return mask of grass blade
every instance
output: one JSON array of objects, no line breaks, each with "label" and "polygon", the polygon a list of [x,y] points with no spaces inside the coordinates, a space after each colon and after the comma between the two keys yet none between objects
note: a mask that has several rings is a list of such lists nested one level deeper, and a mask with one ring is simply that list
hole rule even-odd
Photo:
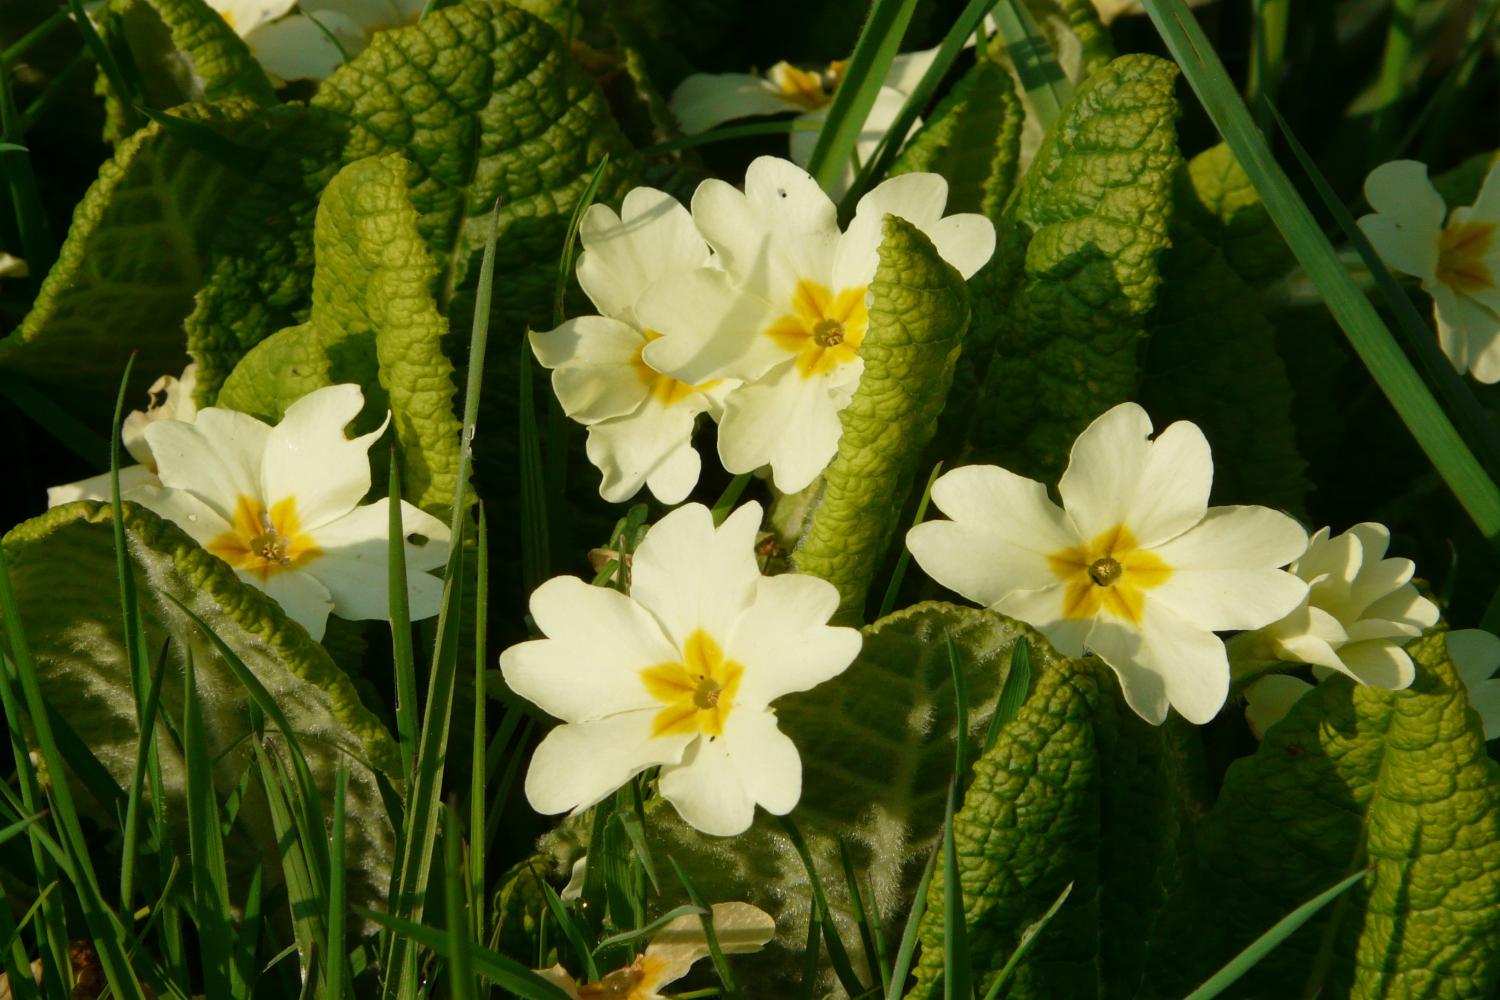
[{"label": "grass blade", "polygon": [[482,940],[484,931],[487,838],[485,809],[488,772],[487,747],[487,702],[485,673],[488,660],[487,643],[489,548],[486,511],[481,501],[477,506],[477,526],[473,696],[469,802],[468,884],[467,889],[468,903],[472,916],[472,933],[476,941]]},{"label": "grass blade", "polygon": [[986,753],[994,746],[1002,727],[1016,717],[1028,694],[1031,677],[1030,648],[1028,639],[1023,636],[1014,645],[1007,675],[986,733],[983,749]]},{"label": "grass blade", "polygon": [[1491,544],[1500,547],[1500,491],[1404,355],[1374,309],[1349,274],[1267,146],[1213,48],[1182,0],[1144,0],[1146,9],[1204,107],[1254,185],[1273,221],[1344,331],[1352,347],[1444,481]]},{"label": "grass blade", "polygon": [[1363,879],[1372,869],[1362,869],[1293,910],[1253,942],[1206,982],[1191,993],[1185,1000],[1209,1000],[1219,995],[1324,907]]},{"label": "grass blade", "polygon": [[681,916],[690,915],[702,916],[707,912],[711,917],[711,911],[706,911],[692,904],[684,904],[670,910],[648,923],[638,928],[626,931],[602,939],[593,947],[593,952],[596,956],[611,948],[617,947],[648,937],[655,931]]},{"label": "grass blade", "polygon": [[954,818],[958,788],[958,778],[956,774],[950,784],[946,806],[942,849],[944,878],[944,894],[943,975],[945,1000],[973,1000],[973,974],[968,942],[966,921],[954,839]]},{"label": "grass blade", "polygon": [[546,881],[543,877],[533,871],[536,883],[542,890],[550,912],[576,956],[582,965],[588,981],[595,982],[600,978],[597,964],[594,958],[594,949],[589,947],[585,933],[564,902]]},{"label": "grass blade", "polygon": [[1004,986],[1019,963],[1066,901],[1072,891],[1074,883],[1070,882],[1038,920],[1024,929],[1015,948],[985,994],[984,1000],[997,1000]]},{"label": "grass blade", "polygon": [[676,859],[669,856],[668,859],[691,902],[700,910],[700,917],[711,959],[722,986],[724,996],[734,998],[741,996],[739,988],[722,950],[713,923],[711,906]]},{"label": "grass blade", "polygon": [[822,952],[820,945],[821,924],[820,911],[815,899],[809,898],[810,910],[807,935],[803,958],[803,970],[800,1000],[813,1000],[818,983],[819,958]]},{"label": "grass blade", "polygon": [[1001,0],[994,8],[993,15],[997,30],[1014,65],[1022,86],[1044,131],[1048,131],[1072,95],[1072,86],[1045,36],[1041,32],[1025,3],[1014,0]]},{"label": "grass blade", "polygon": [[449,983],[451,1000],[473,1000],[478,991],[471,951],[471,927],[466,904],[468,891],[462,861],[463,848],[459,833],[461,826],[456,810],[450,805],[445,808],[444,839],[444,857],[446,928],[448,941]]},{"label": "grass blade", "polygon": [[527,594],[539,586],[549,574],[550,549],[546,492],[546,475],[543,464],[533,385],[535,363],[528,339],[523,339],[519,347],[521,353],[518,397],[519,415],[519,451],[521,554],[523,585]]},{"label": "grass blade", "polygon": [[880,965],[874,934],[865,905],[858,877],[845,840],[841,837],[839,841],[840,861],[843,870],[856,924],[866,956],[866,960],[872,981],[882,980],[883,970]]},{"label": "grass blade", "polygon": [[[476,973],[524,1000],[571,1000],[568,994],[516,961],[496,952],[475,946],[471,951]],[[445,932],[374,910],[356,906],[355,913],[383,927],[397,936],[428,948],[442,956],[447,957],[449,948],[448,936]]]},{"label": "grass blade", "polygon": [[186,796],[189,846],[189,872],[205,990],[211,996],[239,996],[244,992],[232,985],[233,930],[230,924],[228,881],[211,763],[208,757],[202,708],[197,689],[194,658],[188,649],[184,659],[184,679],[183,740],[186,762]]},{"label": "grass blade", "polygon": [[859,996],[866,988],[855,973],[829,907],[821,880],[802,834],[790,816],[780,816],[778,820],[798,854],[807,872],[814,900],[819,909],[820,921],[823,927],[824,939],[830,962],[841,984],[851,997]]},{"label": "grass blade", "polygon": [[[877,620],[885,618],[892,612],[911,559],[910,549],[902,545],[894,568],[879,609]],[[939,461],[934,466],[930,473],[919,501],[912,522],[913,527],[922,523],[925,518],[930,502],[932,487],[942,470],[943,462]]]},{"label": "grass blade", "polygon": [[30,152],[24,147],[24,122],[14,101],[9,66],[0,63],[0,138],[9,148],[0,152],[0,182],[4,182],[13,210],[21,243],[21,251],[27,263],[32,291],[36,290],[55,259],[56,247],[40,197]]},{"label": "grass blade", "polygon": [[398,452],[394,440],[390,447],[390,462],[388,482],[388,588],[396,696],[395,710],[398,742],[402,763],[404,780],[411,781],[418,736],[418,703],[414,646],[409,608],[408,581],[404,548],[405,536],[401,503],[402,489]]},{"label": "grass blade", "polygon": [[329,950],[326,978],[326,994],[329,1000],[338,1000],[349,991],[346,931],[346,867],[345,848],[346,804],[349,769],[347,762],[343,762],[336,773],[330,843],[330,859],[327,928]]}]

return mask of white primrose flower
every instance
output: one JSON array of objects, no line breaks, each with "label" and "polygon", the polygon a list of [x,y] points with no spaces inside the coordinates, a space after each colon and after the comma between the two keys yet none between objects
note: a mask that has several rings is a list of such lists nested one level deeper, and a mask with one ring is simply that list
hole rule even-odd
[{"label": "white primrose flower", "polygon": [[642,325],[663,335],[648,345],[643,356],[650,366],[692,384],[723,377],[746,381],[727,397],[717,440],[720,460],[728,471],[742,474],[769,465],[777,488],[790,494],[808,486],[835,455],[842,431],[838,413],[850,403],[864,367],[859,351],[869,323],[870,293],[885,214],[899,216],[925,232],[941,255],[967,278],[991,258],[996,240],[992,223],[978,213],[943,216],[947,184],[938,174],[912,173],[889,179],[862,198],[847,232],[840,234],[835,205],[804,170],[785,160],[761,156],[749,166],[743,193],[719,179],[702,182],[692,200],[692,217],[716,254],[717,268],[699,268],[672,281],[654,284],[635,307]]},{"label": "white primrose flower", "polygon": [[697,416],[706,411],[716,418],[733,383],[722,379],[689,386],[653,369],[642,359],[643,348],[660,334],[642,324],[636,314],[636,303],[649,286],[709,264],[710,252],[686,209],[666,193],[644,187],[631,190],[624,199],[620,216],[604,205],[592,205],[581,220],[579,235],[584,248],[576,266],[579,283],[602,315],[573,318],[551,331],[531,333],[532,348],[540,364],[552,370],[552,388],[568,416],[589,428],[586,449],[589,459],[603,474],[599,494],[611,503],[627,501],[646,485],[661,503],[675,504],[683,501],[699,479],[701,460],[690,443]]},{"label": "white primrose flower", "polygon": [[[673,919],[653,935],[644,952],[629,965],[611,972],[594,984],[580,985],[560,964],[537,972],[576,1000],[588,998],[614,998],[618,1000],[664,1000],[663,988],[687,975],[693,964],[711,955],[701,918],[691,913]],[[723,953],[744,954],[761,950],[774,937],[775,925],[771,916],[748,902],[713,904],[711,920],[716,939]]]},{"label": "white primrose flower", "polygon": [[[193,397],[196,386],[197,363],[189,363],[179,377],[161,376],[147,390],[150,401],[146,410],[135,410],[126,415],[121,424],[122,445],[138,464],[121,467],[119,471],[121,495],[142,486],[159,485],[156,462],[145,436],[145,428],[155,421],[170,420],[192,423],[198,413]],[[112,495],[111,474],[107,472],[84,480],[49,488],[47,494],[49,508],[77,500],[110,500]]]},{"label": "white primrose flower", "polygon": [[749,828],[757,804],[776,815],[788,813],[801,797],[801,763],[796,747],[778,728],[771,702],[782,695],[811,688],[845,671],[861,647],[858,630],[827,625],[839,602],[835,588],[821,579],[797,574],[761,577],[753,549],[762,509],[754,502],[740,507],[716,530],[707,507],[692,503],[670,513],[650,529],[633,557],[630,596],[571,577],[552,578],[532,593],[529,610],[544,638],[512,646],[500,655],[501,673],[511,689],[564,722],[543,738],[524,781],[529,803],[542,814],[589,808],[650,766],[661,765],[659,789],[687,823],[706,833],[728,837]]},{"label": "white primrose flower", "polygon": [[294,0],[208,0],[209,4],[245,40],[255,58],[272,75],[284,81],[323,79],[366,47],[376,31],[417,22],[426,0],[308,0],[300,5]]},{"label": "white primrose flower", "polygon": [[1318,670],[1337,670],[1364,684],[1389,689],[1409,687],[1415,675],[1412,660],[1402,647],[1438,621],[1439,608],[1421,595],[1410,581],[1416,568],[1409,559],[1385,558],[1390,533],[1382,524],[1362,523],[1335,537],[1326,526],[1313,535],[1306,552],[1288,569],[1309,584],[1305,600],[1287,616],[1261,630],[1255,644],[1274,659],[1311,664]]},{"label": "white primrose flower", "polygon": [[[134,489],[128,498],[173,521],[210,552],[229,563],[243,581],[267,593],[316,639],[322,638],[329,613],[348,619],[388,619],[388,498],[359,506],[372,483],[367,450],[385,428],[350,440],[343,431],[364,406],[359,386],[345,384],[318,389],[289,406],[281,422],[273,428],[246,414],[211,406],[198,412],[196,422],[156,421],[145,428],[145,436],[158,463],[161,485]],[[443,584],[427,572],[446,564],[450,533],[443,523],[402,500],[411,617],[418,620],[438,613]]]},{"label": "white primrose flower", "polygon": [[1304,597],[1307,584],[1281,569],[1307,547],[1307,533],[1287,515],[1259,506],[1207,507],[1214,468],[1208,444],[1196,424],[1177,421],[1152,439],[1151,420],[1140,406],[1125,402],[1100,415],[1077,439],[1058,487],[1063,506],[1053,503],[1042,484],[994,466],[969,466],[944,474],[933,484],[932,503],[953,520],[922,523],[909,531],[906,542],[917,563],[936,581],[970,599],[1038,627],[1064,656],[1096,652],[1118,675],[1127,704],[1149,723],[1162,723],[1170,705],[1192,723],[1212,720],[1227,698],[1230,675],[1225,647],[1215,631],[1258,628],[1289,613]]},{"label": "white primrose flower", "polygon": [[[798,112],[797,126],[789,135],[790,160],[805,167],[810,160],[822,125],[848,62],[839,59],[821,71],[809,71],[781,61],[772,66],[764,76],[738,73],[689,75],[672,93],[669,104],[684,133],[692,135],[740,118]],[[936,48],[896,56],[857,138],[855,156],[862,164],[872,155],[935,58]],[[831,194],[841,196],[855,180],[853,163],[846,165]],[[912,124],[912,132],[920,126],[920,118]]]},{"label": "white primrose flower", "polygon": [[1500,381],[1500,238],[1500,163],[1489,171],[1474,205],[1446,211],[1445,201],[1429,180],[1424,163],[1402,159],[1378,166],[1365,180],[1365,195],[1375,213],[1361,217],[1357,223],[1387,266],[1416,277],[1433,300],[1439,343],[1456,368],[1487,384]]},{"label": "white primrose flower", "polygon": [[[1500,637],[1480,629],[1453,630],[1446,634],[1446,650],[1457,674],[1466,687],[1469,704],[1480,716],[1486,741],[1500,738],[1500,679],[1493,679],[1493,675],[1500,666]],[[1273,674],[1260,679],[1245,689],[1247,722],[1256,738],[1262,738],[1269,727],[1284,717],[1302,696],[1314,689],[1315,685],[1289,675]],[[1334,671],[1314,669],[1320,681],[1334,675]]]}]

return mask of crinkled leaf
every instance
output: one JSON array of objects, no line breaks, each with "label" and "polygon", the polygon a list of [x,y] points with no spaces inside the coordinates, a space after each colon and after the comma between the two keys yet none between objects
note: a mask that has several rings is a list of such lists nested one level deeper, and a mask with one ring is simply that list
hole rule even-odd
[{"label": "crinkled leaf", "polygon": [[936,429],[968,318],[968,296],[961,276],[941,258],[925,235],[903,219],[888,215],[879,249],[879,264],[872,284],[869,328],[859,350],[866,366],[851,403],[840,415],[843,430],[838,452],[822,477],[818,498],[792,559],[798,571],[819,576],[835,584],[840,592],[840,617],[845,621],[864,622],[863,607],[869,586],[896,531],[904,498],[911,488],[921,454]]},{"label": "crinkled leaf", "polygon": [[1243,996],[1301,996],[1323,953],[1329,960],[1323,995],[1369,1000],[1450,1000],[1491,996],[1500,977],[1500,766],[1487,755],[1481,725],[1446,654],[1445,633],[1431,633],[1408,648],[1419,667],[1413,687],[1396,693],[1358,685],[1344,677],[1329,678],[1269,730],[1256,753],[1231,765],[1218,801],[1198,830],[1198,861],[1182,892],[1175,894],[1155,940],[1150,979],[1165,997],[1190,989],[1290,910],[1360,867],[1373,865],[1372,876],[1281,944],[1241,981]]},{"label": "crinkled leaf", "polygon": [[[1094,660],[1064,661],[1055,657],[1038,671],[1035,688],[1014,719],[1003,726],[993,747],[975,763],[972,783],[955,818],[954,834],[971,952],[982,993],[1019,944],[1022,933],[1042,916],[1070,882],[1074,889],[1044,933],[1016,966],[1005,996],[1016,998],[1130,997],[1137,991],[1145,964],[1147,933],[1160,909],[1180,851],[1184,819],[1184,767],[1170,727],[1150,727],[1122,705],[1114,678]],[[933,881],[919,935],[922,947],[909,1000],[942,996],[944,883],[940,873]]]},{"label": "crinkled leaf", "polygon": [[1025,176],[1001,232],[995,267],[1003,267],[1025,246],[1023,265],[1013,292],[1003,294],[1004,310],[996,319],[995,350],[975,411],[970,438],[975,457],[1000,463],[1030,476],[1057,472],[1078,432],[1097,414],[1133,395],[1138,381],[1140,344],[1160,283],[1158,257],[1168,244],[1172,179],[1181,162],[1174,137],[1176,66],[1153,56],[1129,55],[1115,60],[1079,86]]},{"label": "crinkled leaf", "polygon": [[[347,800],[351,899],[380,900],[386,892],[395,840],[371,768],[396,772],[400,764],[390,735],[360,701],[350,681],[302,627],[290,621],[273,600],[239,580],[227,564],[203,550],[176,526],[133,504],[125,504],[125,527],[151,657],[167,645],[171,662],[165,674],[162,707],[172,719],[183,718],[182,664],[191,651],[216,783],[223,799],[251,765],[251,698],[211,644],[168,597],[181,602],[214,629],[275,699],[294,728],[313,774],[328,795],[340,763],[352,768]],[[74,502],[13,528],[4,541],[22,618],[38,669],[43,692],[121,786],[128,787],[133,773],[138,735],[130,671],[120,618],[110,506]],[[247,864],[276,851],[267,805],[257,792],[242,805],[235,830],[249,835]],[[185,761],[164,720],[156,743],[173,816],[184,822]],[[272,732],[267,737],[273,747],[281,742]]]},{"label": "crinkled leaf", "polygon": [[1175,209],[1190,219],[1203,237],[1218,247],[1230,265],[1244,281],[1258,289],[1282,278],[1297,265],[1295,260],[1261,201],[1258,193],[1226,144],[1220,143],[1192,158],[1186,165],[1193,197],[1179,199]]},{"label": "crinkled leaf", "polygon": [[1161,260],[1163,288],[1152,316],[1140,399],[1159,427],[1178,419],[1190,419],[1202,428],[1216,451],[1235,458],[1215,466],[1214,499],[1220,503],[1259,503],[1300,513],[1309,487],[1297,445],[1297,431],[1292,418],[1292,387],[1276,344],[1276,331],[1264,313],[1260,297],[1199,229],[1200,203],[1192,182],[1199,174],[1184,170],[1176,187],[1177,207],[1171,230],[1172,245]]},{"label": "crinkled leaf", "polygon": [[113,0],[108,9],[120,17],[123,41],[140,76],[148,106],[167,109],[187,102],[243,97],[268,106],[277,102],[271,82],[245,43],[219,13],[202,0]]},{"label": "crinkled leaf", "polygon": [[366,390],[366,422],[375,421],[389,408],[402,456],[405,497],[428,510],[450,504],[455,493],[460,426],[453,409],[453,370],[440,345],[449,327],[431,295],[438,269],[417,229],[418,218],[408,195],[409,166],[398,154],[385,154],[354,163],[342,169],[325,190],[316,216],[313,303],[309,322],[274,334],[250,351],[224,384],[218,404],[248,412],[271,424],[278,421],[287,406],[316,387],[354,381]]}]

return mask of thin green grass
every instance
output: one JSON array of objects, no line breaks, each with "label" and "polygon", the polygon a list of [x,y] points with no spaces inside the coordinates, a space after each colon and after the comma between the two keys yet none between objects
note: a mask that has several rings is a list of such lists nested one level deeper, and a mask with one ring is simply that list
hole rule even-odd
[{"label": "thin green grass", "polygon": [[[893,612],[911,559],[910,549],[902,544],[891,576],[881,602],[876,620],[883,619]],[[929,474],[912,520],[912,527],[921,524],[925,519],[930,502],[933,485],[942,472],[943,462],[938,461]]]}]

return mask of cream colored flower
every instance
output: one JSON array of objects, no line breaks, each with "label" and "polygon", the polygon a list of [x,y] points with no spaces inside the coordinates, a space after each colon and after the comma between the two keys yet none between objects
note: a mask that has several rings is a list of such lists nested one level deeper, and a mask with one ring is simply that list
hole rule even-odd
[{"label": "cream colored flower", "polygon": [[300,5],[294,0],[208,0],[209,5],[245,40],[254,56],[269,73],[282,80],[323,79],[367,46],[376,31],[417,22],[426,0],[308,0]]},{"label": "cream colored flower", "polygon": [[953,520],[924,522],[909,531],[906,542],[917,563],[936,581],[974,601],[1038,627],[1064,656],[1095,652],[1116,672],[1129,706],[1153,725],[1164,721],[1169,705],[1191,722],[1204,723],[1215,717],[1229,693],[1229,669],[1225,647],[1214,632],[1257,628],[1290,612],[1306,594],[1306,584],[1281,568],[1304,551],[1308,536],[1292,518],[1264,507],[1207,507],[1214,468],[1208,445],[1197,425],[1178,421],[1153,438],[1150,418],[1138,405],[1126,402],[1101,415],[1078,437],[1058,488],[1064,506],[1055,505],[1042,484],[994,466],[967,466],[942,475],[932,487],[932,503]]},{"label": "cream colored flower", "polygon": [[1375,213],[1361,217],[1357,223],[1387,266],[1420,279],[1423,289],[1432,297],[1440,346],[1457,369],[1489,384],[1500,380],[1500,209],[1500,163],[1489,171],[1474,205],[1446,211],[1445,201],[1429,181],[1424,163],[1402,159],[1381,165],[1371,172],[1365,183],[1365,195]]}]

